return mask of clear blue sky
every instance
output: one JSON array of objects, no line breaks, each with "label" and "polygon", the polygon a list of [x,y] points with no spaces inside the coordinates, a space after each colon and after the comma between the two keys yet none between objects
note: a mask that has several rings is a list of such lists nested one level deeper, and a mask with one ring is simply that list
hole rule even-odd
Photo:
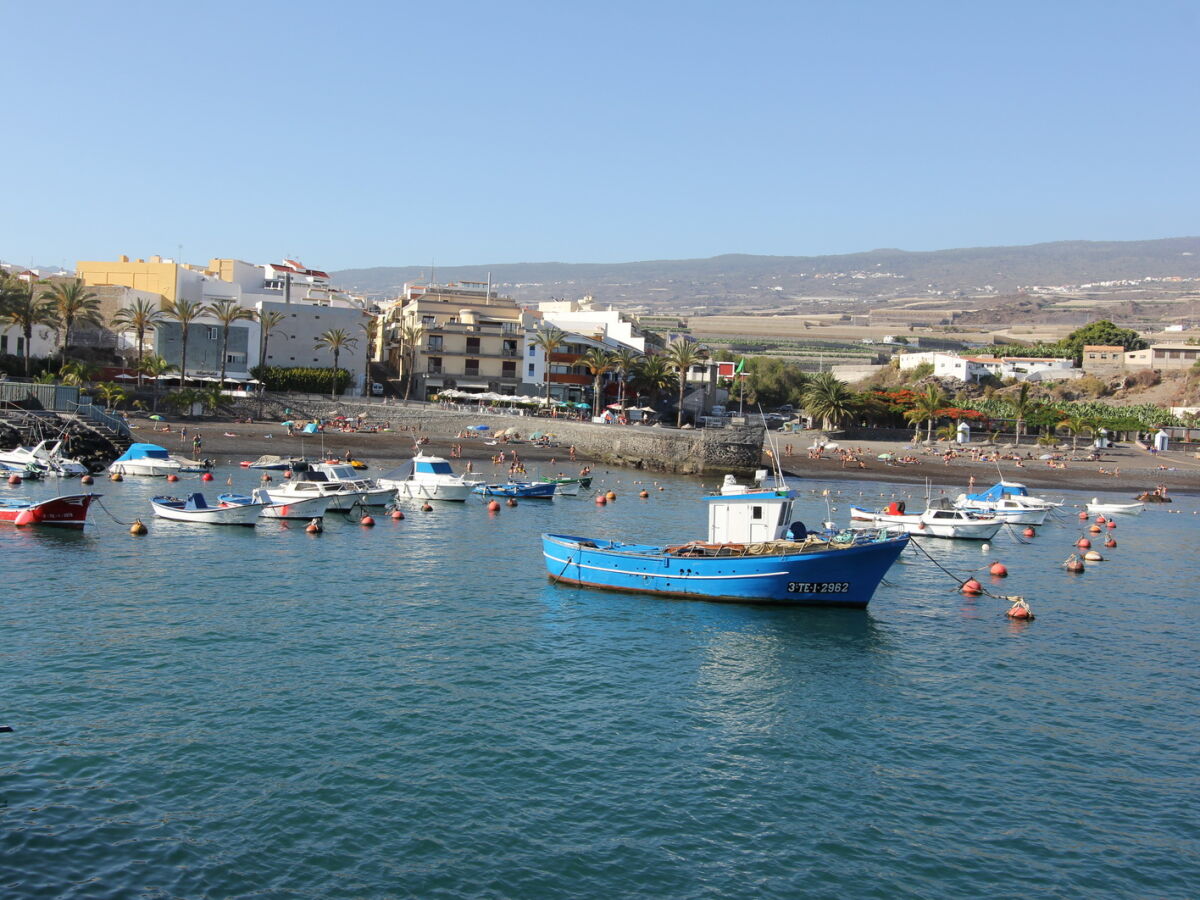
[{"label": "clear blue sky", "polygon": [[808,255],[896,247],[913,250],[1080,239],[1123,240],[1198,234],[1200,133],[1196,112],[1200,4],[1189,2],[736,2],[213,2],[4,3],[5,50],[0,59],[8,128],[2,147],[0,259],[25,264],[158,254],[200,262],[217,255],[267,262],[289,254],[326,269],[379,265],[451,265],[553,260],[575,262],[701,257],[730,252]]}]

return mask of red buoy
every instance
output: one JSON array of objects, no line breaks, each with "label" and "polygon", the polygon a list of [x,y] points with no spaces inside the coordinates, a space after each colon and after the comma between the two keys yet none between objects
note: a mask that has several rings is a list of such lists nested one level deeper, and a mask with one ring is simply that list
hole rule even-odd
[{"label": "red buoy", "polygon": [[92,485],[94,480],[90,474],[86,474],[81,477],[81,484],[86,485]]},{"label": "red buoy", "polygon": [[291,469],[288,469],[283,471],[283,477],[286,479],[290,479],[293,477],[293,473]]},{"label": "red buoy", "polygon": [[171,483],[177,482],[179,479],[177,474],[171,473],[166,476],[166,480]]},{"label": "red buoy", "polygon": [[1115,529],[1117,526],[1115,521],[1109,520],[1106,524],[1107,529]]},{"label": "red buoy", "polygon": [[1082,510],[1079,514],[1079,519],[1081,520],[1085,520],[1089,517],[1087,512]]},{"label": "red buoy", "polygon": [[1026,527],[1023,532],[1023,536],[1027,538],[1031,538],[1036,536],[1036,531],[1031,527]]},{"label": "red buoy", "polygon": [[421,509],[422,511],[427,512],[432,511],[433,509],[432,505],[427,501],[422,504]]},{"label": "red buoy", "polygon": [[1012,619],[1031,621],[1035,618],[1027,603],[1023,600],[1017,600],[1006,612],[1006,616]]},{"label": "red buoy", "polygon": [[1067,571],[1073,574],[1082,574],[1085,570],[1084,563],[1073,554],[1064,564]]},{"label": "red buoy", "polygon": [[971,596],[982,594],[982,586],[976,579],[970,579],[963,583],[961,590],[963,594]]},{"label": "red buoy", "polygon": [[213,476],[210,472],[206,472],[201,476],[201,480],[205,482],[210,482],[213,480]]},{"label": "red buoy", "polygon": [[1009,574],[1007,569],[1001,562],[995,561],[991,566],[989,570],[990,574],[997,577],[1005,577]]},{"label": "red buoy", "polygon": [[305,531],[309,534],[318,534],[322,533],[323,529],[319,520],[314,518],[306,527]]},{"label": "red buoy", "polygon": [[19,475],[15,474],[11,474],[8,479],[8,484],[16,486],[21,484],[22,480]]},{"label": "red buoy", "polygon": [[606,505],[607,501],[604,494],[598,494],[595,499],[595,503],[598,505]]},{"label": "red buoy", "polygon": [[261,477],[261,481],[265,483],[273,481],[272,476],[268,473],[264,473]]},{"label": "red buoy", "polygon": [[643,489],[639,494],[640,498],[644,499],[649,497],[649,492]]},{"label": "red buoy", "polygon": [[1117,543],[1113,537],[1109,535],[1104,542],[1104,546],[1111,549],[1117,546]]},{"label": "red buoy", "polygon": [[364,515],[360,521],[360,525],[366,527],[370,527],[375,525],[375,521],[373,517],[369,515]]},{"label": "red buoy", "polygon": [[396,509],[391,512],[391,519],[397,521],[405,519],[402,510]]},{"label": "red buoy", "polygon": [[500,504],[497,500],[493,500],[488,503],[487,508],[489,512],[497,512],[501,509]]},{"label": "red buoy", "polygon": [[1076,542],[1076,546],[1083,549],[1087,549],[1091,547],[1091,543],[1090,540],[1084,537],[1082,537]]},{"label": "red buoy", "polygon": [[1107,520],[1103,514],[1096,516],[1095,522],[1098,524],[1105,524]]}]

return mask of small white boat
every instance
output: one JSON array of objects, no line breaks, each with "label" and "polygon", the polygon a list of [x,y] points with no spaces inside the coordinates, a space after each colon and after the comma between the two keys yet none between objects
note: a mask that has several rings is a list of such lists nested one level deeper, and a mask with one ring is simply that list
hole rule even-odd
[{"label": "small white boat", "polygon": [[960,509],[987,512],[995,508],[1000,501],[1008,501],[1007,508],[1012,509],[1019,506],[1028,509],[1050,509],[1063,506],[1061,502],[1050,501],[1029,494],[1027,487],[1022,483],[1002,481],[982,492],[973,494],[962,493],[955,500],[955,506]]},{"label": "small white boat", "polygon": [[5,451],[0,451],[0,463],[16,468],[29,467],[42,470],[43,474],[50,474],[62,476],[81,476],[89,473],[88,468],[78,461],[62,455],[62,440],[52,444],[48,441],[41,441],[32,448],[21,446]]},{"label": "small white boat", "polygon": [[455,474],[450,463],[443,458],[419,454],[408,463],[381,476],[377,481],[378,487],[395,491],[397,497],[416,500],[436,500],[462,502],[468,499],[474,487],[485,480],[481,474]]},{"label": "small white boat", "polygon": [[180,461],[171,457],[166,449],[157,445],[146,443],[133,443],[124,454],[116,459],[109,467],[109,472],[114,474],[144,476],[165,476],[179,473],[183,467]]},{"label": "small white boat", "polygon": [[945,498],[932,502],[922,513],[906,513],[903,502],[893,502],[882,511],[873,511],[858,507],[851,506],[851,528],[886,526],[903,528],[909,535],[959,539],[990,540],[1004,524],[1004,520],[996,517],[988,517],[966,510],[956,509]]},{"label": "small white boat", "polygon": [[252,503],[241,505],[226,505],[210,506],[201,492],[189,495],[186,499],[164,496],[155,496],[151,501],[155,515],[161,518],[200,524],[254,526],[264,503]]},{"label": "small white boat", "polygon": [[1102,503],[1095,496],[1087,506],[1087,510],[1090,515],[1102,515],[1106,516],[1115,515],[1139,515],[1145,510],[1145,503],[1141,502],[1123,503]]},{"label": "small white boat", "polygon": [[1028,505],[1010,496],[1002,496],[991,502],[982,504],[973,502],[963,503],[962,498],[966,495],[961,495],[954,502],[955,507],[999,518],[1008,523],[1015,524],[1039,526],[1043,525],[1053,506]]},{"label": "small white boat", "polygon": [[309,520],[323,517],[334,498],[330,496],[315,496],[292,500],[279,498],[266,489],[259,488],[252,490],[251,495],[229,494],[218,495],[218,502],[223,506],[242,506],[258,504],[262,506],[258,515],[262,518],[277,519],[300,519]]}]

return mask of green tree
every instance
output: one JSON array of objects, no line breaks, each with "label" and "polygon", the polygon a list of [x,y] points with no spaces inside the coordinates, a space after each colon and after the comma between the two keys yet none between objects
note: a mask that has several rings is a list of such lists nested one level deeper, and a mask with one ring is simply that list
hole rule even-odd
[{"label": "green tree", "polygon": [[1149,344],[1134,330],[1121,328],[1108,320],[1098,320],[1078,329],[1059,342],[1063,349],[1074,357],[1077,365],[1082,363],[1083,345],[1119,345],[1124,347],[1126,351],[1145,349]]},{"label": "green tree", "polygon": [[809,382],[802,396],[804,407],[810,416],[821,420],[823,428],[828,429],[836,427],[844,420],[852,415],[855,410],[854,396],[845,384],[828,372],[816,374]]},{"label": "green tree", "polygon": [[35,298],[33,280],[26,287],[17,277],[5,276],[0,285],[0,323],[18,327],[24,337],[24,374],[29,377],[33,329],[37,326],[54,326],[56,322],[52,304],[47,300]]},{"label": "green tree", "polygon": [[948,398],[938,385],[931,382],[926,385],[924,391],[916,395],[913,399],[913,406],[905,414],[906,420],[916,425],[927,422],[927,442],[933,442],[933,426],[941,411],[947,404]]},{"label": "green tree", "polygon": [[532,342],[534,346],[543,350],[545,357],[545,398],[549,400],[551,365],[551,356],[567,341],[567,333],[552,325],[547,324],[538,328]]},{"label": "green tree", "polygon": [[167,395],[164,402],[176,410],[180,415],[191,415],[196,403],[203,403],[203,393],[197,389],[184,387],[176,390]]},{"label": "green tree", "polygon": [[[344,329],[329,329],[318,337],[314,344],[314,349],[328,348],[333,354],[333,370],[335,374],[339,368],[340,353],[344,350],[350,350],[357,346],[359,339],[349,336]],[[332,398],[337,399],[337,383],[335,377]]]},{"label": "green tree", "polygon": [[109,324],[112,329],[122,331],[135,331],[137,340],[137,355],[138,387],[143,383],[141,370],[144,354],[144,345],[146,332],[153,329],[167,317],[157,302],[138,297],[130,306],[119,309],[111,318]]},{"label": "green tree", "polygon": [[190,325],[203,315],[207,311],[201,303],[180,298],[168,302],[164,308],[164,312],[167,317],[179,323],[181,330],[181,362],[179,367],[181,388],[186,384],[187,371],[186,367]]},{"label": "green tree", "polygon": [[95,391],[103,401],[107,410],[111,410],[129,397],[124,387],[113,382],[100,382],[95,387]]},{"label": "green tree", "polygon": [[59,371],[59,377],[62,384],[82,387],[94,379],[97,371],[96,366],[80,361],[72,361],[62,365]]},{"label": "green tree", "polygon": [[65,364],[67,350],[70,343],[72,329],[76,323],[96,325],[101,325],[99,310],[100,300],[95,294],[88,290],[80,278],[55,283],[46,291],[42,293],[41,298],[49,302],[53,307],[56,321],[61,329],[60,362]]},{"label": "green tree", "polygon": [[208,412],[215,416],[219,410],[220,405],[225,401],[225,396],[220,383],[215,385],[210,385],[198,391],[198,398]]},{"label": "green tree", "polygon": [[643,357],[640,362],[636,365],[632,382],[641,391],[649,392],[653,404],[659,403],[663,392],[673,387],[676,383],[676,379],[665,359],[660,355],[657,354]]},{"label": "green tree", "polygon": [[255,315],[252,310],[241,306],[231,299],[224,299],[214,302],[202,311],[219,321],[222,328],[221,359],[218,388],[223,388],[226,372],[227,349],[230,326],[237,321],[251,321],[255,319]]},{"label": "green tree", "polygon": [[593,414],[597,413],[604,405],[601,390],[601,382],[603,375],[613,369],[612,355],[602,348],[592,347],[580,357],[579,364],[588,369],[593,378]]},{"label": "green tree", "polygon": [[1092,433],[1094,429],[1091,418],[1076,411],[1065,416],[1057,423],[1057,427],[1066,429],[1072,435],[1072,452],[1076,452],[1078,436],[1083,433]]},{"label": "green tree", "polygon": [[359,321],[359,325],[365,345],[362,395],[368,397],[372,381],[371,374],[372,345],[377,336],[378,318],[368,313],[364,313],[365,318]]},{"label": "green tree", "polygon": [[677,427],[681,427],[683,415],[683,404],[687,381],[687,372],[706,358],[706,354],[699,344],[686,338],[678,338],[669,344],[662,355],[666,364],[674,370],[678,379],[678,386]]},{"label": "green tree", "polygon": [[256,313],[260,328],[260,366],[268,366],[267,357],[268,344],[270,335],[285,321],[286,316],[283,312],[271,310],[263,310]]},{"label": "green tree", "polygon": [[630,375],[634,372],[639,361],[643,358],[641,354],[631,348],[624,347],[612,354],[612,370],[617,373],[619,387],[618,402],[623,408],[625,401],[626,385]]},{"label": "green tree", "polygon": [[803,403],[803,396],[810,380],[797,364],[773,357],[751,357],[745,362],[745,400],[751,404],[771,408],[786,404],[799,405]]},{"label": "green tree", "polygon": [[412,322],[403,325],[400,331],[401,350],[405,379],[405,389],[404,400],[408,400],[410,395],[416,363],[416,356],[422,340],[424,329],[420,323]]},{"label": "green tree", "polygon": [[1030,394],[1030,385],[1027,381],[1020,384],[1017,394],[1008,401],[1012,409],[1015,419],[1015,446],[1019,446],[1023,423],[1038,409],[1038,403]]}]

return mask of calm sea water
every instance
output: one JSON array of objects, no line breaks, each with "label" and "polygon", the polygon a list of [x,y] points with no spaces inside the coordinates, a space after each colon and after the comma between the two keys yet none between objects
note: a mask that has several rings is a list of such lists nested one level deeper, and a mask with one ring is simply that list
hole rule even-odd
[{"label": "calm sea water", "polygon": [[[600,475],[621,494],[615,505],[566,498],[487,514],[479,505],[447,506],[368,529],[332,517],[325,535],[308,537],[301,528],[215,529],[152,520],[146,500],[163,482],[98,483],[107,510],[124,522],[140,514],[152,532],[139,540],[100,509],[85,533],[0,529],[0,720],[16,730],[0,736],[0,897],[32,897],[921,897],[1191,897],[1200,885],[1197,690],[1197,500],[1120,522],[1110,560],[1075,578],[1060,569],[1079,524],[1048,527],[1027,547],[1002,534],[986,556],[974,543],[926,542],[946,567],[964,573],[1001,558],[1013,573],[1001,590],[1028,595],[1038,620],[1010,624],[999,600],[964,600],[931,564],[907,552],[866,612],[761,608],[599,593],[548,584],[537,537],[544,530],[638,539],[702,537],[699,483],[675,478],[640,501],[629,472]],[[877,501],[909,488],[832,485]],[[812,524],[825,518],[825,501],[810,496],[801,517]]]}]

